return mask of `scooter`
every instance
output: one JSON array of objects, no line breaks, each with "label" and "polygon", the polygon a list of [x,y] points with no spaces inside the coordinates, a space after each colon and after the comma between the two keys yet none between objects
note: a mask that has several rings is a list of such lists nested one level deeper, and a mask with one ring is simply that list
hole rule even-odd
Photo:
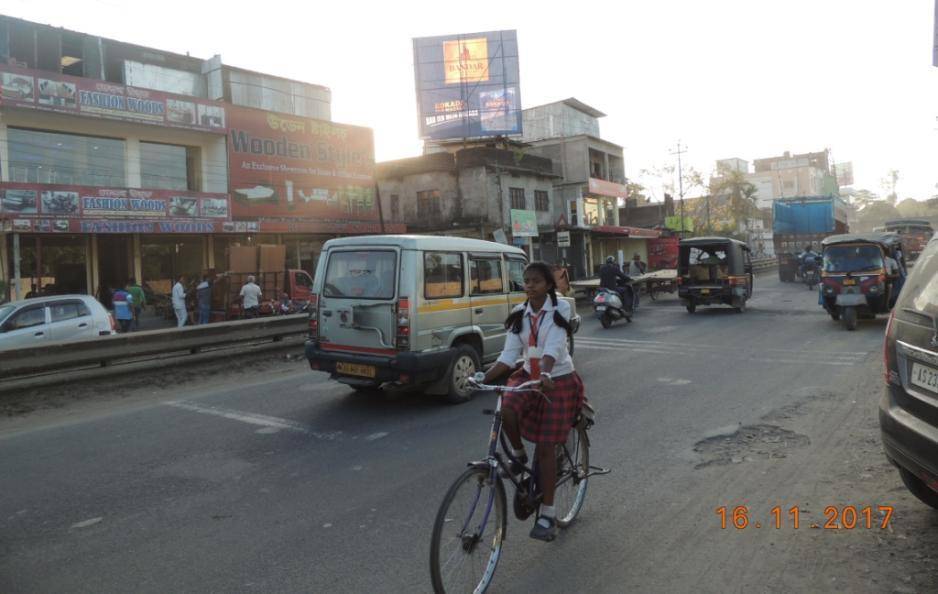
[{"label": "scooter", "polygon": [[633,302],[632,295],[633,287],[630,285],[620,285],[626,298],[628,301],[628,305],[623,304],[622,296],[617,292],[604,288],[600,288],[593,300],[594,312],[595,317],[599,319],[603,327],[607,329],[611,326],[614,321],[625,318],[627,322],[631,323],[633,314]]}]

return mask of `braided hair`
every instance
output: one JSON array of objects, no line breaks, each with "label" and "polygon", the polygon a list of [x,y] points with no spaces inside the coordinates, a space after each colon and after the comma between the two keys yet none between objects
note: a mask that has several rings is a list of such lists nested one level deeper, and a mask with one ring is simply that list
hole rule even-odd
[{"label": "braided hair", "polygon": [[[558,298],[556,293],[557,285],[553,273],[549,265],[543,262],[536,261],[530,263],[525,269],[525,273],[532,272],[536,272],[542,275],[548,285],[548,296],[554,308],[554,324],[564,329],[568,336],[572,335],[572,328],[568,320],[557,310]],[[504,325],[506,329],[516,334],[520,334],[523,324],[524,312],[528,304],[526,300],[523,305],[510,313],[506,319]]]}]

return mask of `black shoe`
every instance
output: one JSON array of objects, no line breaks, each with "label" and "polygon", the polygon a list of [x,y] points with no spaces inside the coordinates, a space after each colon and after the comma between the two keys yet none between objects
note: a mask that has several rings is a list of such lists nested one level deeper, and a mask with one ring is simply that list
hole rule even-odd
[{"label": "black shoe", "polygon": [[[541,540],[547,542],[551,542],[556,537],[557,531],[557,526],[555,518],[551,518],[546,516],[539,515],[535,524],[530,533],[530,538]],[[549,522],[549,527],[544,527],[540,524],[543,519]]]}]

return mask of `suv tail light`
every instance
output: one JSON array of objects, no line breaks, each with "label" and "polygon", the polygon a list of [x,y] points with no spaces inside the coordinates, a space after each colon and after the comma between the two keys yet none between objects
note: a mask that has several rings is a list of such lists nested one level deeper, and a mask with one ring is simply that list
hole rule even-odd
[{"label": "suv tail light", "polygon": [[397,304],[396,315],[396,340],[395,345],[398,350],[406,350],[410,348],[410,338],[411,334],[409,297],[400,297]]},{"label": "suv tail light", "polygon": [[318,329],[318,294],[312,293],[309,298],[309,308],[308,331],[308,337],[310,340],[314,340],[318,339],[319,330]]},{"label": "suv tail light", "polygon": [[896,347],[896,342],[893,333],[896,313],[894,309],[890,315],[887,324],[884,341],[883,352],[884,380],[887,385],[900,385],[901,383],[898,373],[896,355],[895,351]]}]

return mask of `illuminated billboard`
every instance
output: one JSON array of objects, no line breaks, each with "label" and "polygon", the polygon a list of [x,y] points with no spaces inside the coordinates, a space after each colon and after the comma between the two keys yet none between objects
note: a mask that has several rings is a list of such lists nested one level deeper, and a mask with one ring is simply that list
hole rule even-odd
[{"label": "illuminated billboard", "polygon": [[521,135],[522,127],[517,36],[515,30],[421,38],[413,39],[415,72],[420,136],[426,140],[439,140],[488,137],[504,135]]}]

